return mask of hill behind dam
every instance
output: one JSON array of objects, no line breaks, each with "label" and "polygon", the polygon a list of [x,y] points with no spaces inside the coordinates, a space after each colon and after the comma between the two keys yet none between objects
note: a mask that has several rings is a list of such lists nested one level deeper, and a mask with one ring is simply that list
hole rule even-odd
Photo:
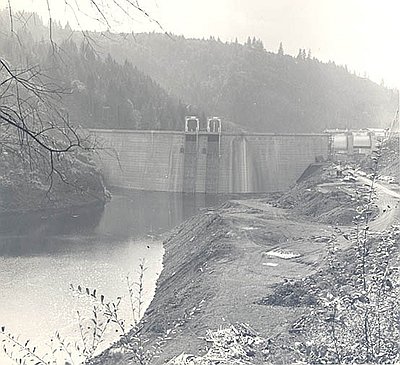
[{"label": "hill behind dam", "polygon": [[284,51],[272,52],[269,46],[254,38],[243,44],[236,42],[225,43],[213,37],[209,39],[187,39],[181,36],[153,34],[137,34],[134,39],[130,37],[118,42],[107,42],[104,47],[119,61],[126,59],[155,80],[171,94],[182,98],[195,113],[199,109],[207,114],[220,116],[246,130],[260,132],[319,132],[327,128],[360,128],[370,126],[386,126],[386,122],[392,118],[397,106],[397,93],[349,71],[346,65],[336,65],[333,61],[325,63],[300,50],[297,57],[284,54]]},{"label": "hill behind dam", "polygon": [[40,64],[53,80],[71,91],[63,97],[66,109],[74,123],[88,128],[183,130],[184,115],[198,115],[205,127],[206,118],[213,115],[221,117],[226,125],[232,125],[239,129],[257,132],[320,132],[327,128],[343,128],[386,127],[397,106],[397,93],[364,77],[349,71],[346,65],[338,65],[332,61],[325,63],[313,57],[311,53],[301,49],[297,57],[285,54],[284,47],[276,53],[258,39],[250,38],[243,44],[236,42],[223,42],[213,37],[206,39],[188,39],[170,34],[144,33],[134,35],[89,33],[86,37],[68,27],[53,23],[52,40],[60,47],[55,54],[49,39],[49,30],[36,14],[25,13],[15,18],[14,31],[19,37],[19,43],[9,37],[10,28],[8,12],[1,12],[0,17],[0,45],[7,60],[16,66],[25,64],[27,60]]}]

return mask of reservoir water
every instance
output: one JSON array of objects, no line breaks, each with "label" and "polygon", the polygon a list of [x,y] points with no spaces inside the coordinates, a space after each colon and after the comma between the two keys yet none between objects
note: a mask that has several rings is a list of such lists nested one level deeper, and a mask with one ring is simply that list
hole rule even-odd
[{"label": "reservoir water", "polygon": [[[227,198],[222,197],[199,195],[189,195],[132,191],[117,191],[110,202],[103,206],[95,206],[69,210],[58,214],[46,212],[0,216],[0,286],[1,290],[0,313],[0,326],[5,326],[12,334],[21,336],[19,341],[24,342],[29,339],[43,353],[48,352],[54,342],[50,341],[57,330],[65,340],[80,343],[78,312],[81,316],[90,315],[95,304],[89,297],[76,295],[70,288],[70,284],[96,289],[98,294],[103,294],[108,301],[116,301],[121,296],[120,315],[127,325],[133,321],[126,276],[132,281],[138,281],[140,263],[144,261],[146,269],[144,276],[144,307],[149,304],[155,291],[155,284],[162,267],[163,247],[160,235],[198,212],[202,208],[216,205]],[[118,338],[118,334],[112,331],[98,350],[102,349]],[[0,364],[12,364],[0,350]]]}]

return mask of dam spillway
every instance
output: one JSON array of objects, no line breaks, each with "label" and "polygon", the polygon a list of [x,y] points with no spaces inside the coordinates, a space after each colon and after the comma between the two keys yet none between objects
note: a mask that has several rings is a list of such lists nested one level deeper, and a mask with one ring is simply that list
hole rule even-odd
[{"label": "dam spillway", "polygon": [[193,193],[253,193],[283,191],[293,184],[312,163],[328,159],[329,153],[329,136],[325,134],[271,134],[249,133],[225,133],[162,131],[112,130],[92,129],[91,133],[99,140],[103,147],[100,152],[102,169],[107,185],[142,190]]}]

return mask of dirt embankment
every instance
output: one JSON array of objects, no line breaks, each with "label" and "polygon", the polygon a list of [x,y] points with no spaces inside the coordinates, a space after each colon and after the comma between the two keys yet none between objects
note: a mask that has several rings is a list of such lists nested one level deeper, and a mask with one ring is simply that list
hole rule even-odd
[{"label": "dirt embankment", "polygon": [[[354,178],[350,170],[338,175],[334,164],[323,166],[306,179],[278,198],[274,197],[229,201],[219,208],[194,217],[175,229],[165,243],[164,268],[158,281],[156,294],[143,319],[143,328],[140,335],[145,344],[145,350],[157,349],[156,354],[148,364],[159,365],[184,353],[203,356],[209,348],[204,340],[207,330],[215,330],[220,327],[232,329],[231,324],[246,323],[260,335],[267,347],[257,353],[245,354],[247,363],[257,364],[274,363],[291,363],[296,360],[293,354],[293,345],[301,336],[303,320],[309,318],[317,299],[317,293],[324,291],[326,268],[324,259],[328,252],[327,244],[334,242],[334,248],[340,252],[339,260],[344,267],[350,268],[354,263],[351,254],[352,222],[357,206],[368,193],[368,178]],[[376,212],[379,216],[370,227],[393,224],[399,209],[395,203],[398,196],[392,196],[378,184]],[[90,363],[98,365],[133,364],[132,338],[128,338],[112,347]],[[188,363],[177,359],[176,364]]]},{"label": "dirt embankment", "polygon": [[[331,162],[321,166],[321,167],[305,180],[299,183],[280,197],[274,205],[288,209],[293,209],[296,214],[307,218],[317,222],[342,226],[351,225],[358,206],[365,203],[363,200],[368,195],[369,187],[368,185],[356,177],[355,169],[349,166],[345,168],[337,166]],[[376,216],[378,212],[376,207],[372,205],[372,217]]]},{"label": "dirt embankment", "polygon": [[[183,352],[191,354],[202,354],[207,350],[203,338],[207,330],[236,323],[247,323],[264,338],[279,336],[291,336],[289,330],[297,318],[309,310],[307,304],[292,306],[267,305],[261,301],[279,283],[307,277],[316,271],[326,253],[325,243],[338,233],[328,225],[307,222],[293,211],[271,206],[261,199],[228,202],[219,209],[194,217],[177,228],[165,243],[164,268],[158,281],[156,295],[145,314],[142,338],[147,339],[146,348],[157,347],[159,354],[152,360],[151,364],[161,364]],[[132,354],[122,349],[121,343],[116,345],[91,363],[93,364],[128,364]],[[345,247],[349,243],[341,236],[337,238],[338,245]],[[265,358],[253,358],[253,363],[264,363]]]},{"label": "dirt embankment", "polygon": [[384,143],[382,147],[381,156],[378,163],[378,170],[381,175],[393,177],[395,181],[400,182],[400,176],[399,153],[399,136],[394,136],[389,139]]},{"label": "dirt embankment", "polygon": [[[372,174],[376,169],[377,176],[377,180],[394,186],[400,183],[400,161],[399,157],[400,145],[399,135],[394,134],[389,138],[384,140],[380,146],[370,155],[359,161],[359,167],[368,174]],[[377,161],[377,167],[375,164]]]}]

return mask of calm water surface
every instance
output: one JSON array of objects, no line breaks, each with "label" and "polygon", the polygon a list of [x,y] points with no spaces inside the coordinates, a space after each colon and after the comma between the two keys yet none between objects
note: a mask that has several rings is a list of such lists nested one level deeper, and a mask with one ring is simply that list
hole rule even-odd
[{"label": "calm water surface", "polygon": [[[1,291],[0,314],[0,326],[5,326],[14,334],[20,334],[23,340],[29,339],[43,349],[48,345],[56,330],[66,339],[74,341],[79,340],[78,332],[77,310],[84,313],[94,306],[88,299],[75,296],[69,289],[69,283],[95,288],[111,300],[122,297],[121,316],[130,323],[132,319],[126,281],[128,273],[134,281],[138,276],[138,267],[141,260],[145,260],[145,302],[147,306],[154,294],[156,280],[162,268],[163,247],[159,234],[175,226],[205,207],[216,205],[227,198],[198,195],[186,195],[148,192],[120,191],[114,193],[113,199],[104,207],[94,206],[89,208],[73,210],[59,214],[40,213],[0,217],[0,285]],[[0,365],[10,363],[0,353]],[[108,342],[115,340],[117,335],[107,338]]]}]

